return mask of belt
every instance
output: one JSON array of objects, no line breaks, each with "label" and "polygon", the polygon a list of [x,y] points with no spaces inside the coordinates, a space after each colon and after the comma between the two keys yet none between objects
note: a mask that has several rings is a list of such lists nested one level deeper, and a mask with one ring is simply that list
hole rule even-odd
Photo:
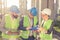
[{"label": "belt", "polygon": [[11,35],[19,35],[20,32],[16,32],[8,31],[8,33],[6,34]]}]

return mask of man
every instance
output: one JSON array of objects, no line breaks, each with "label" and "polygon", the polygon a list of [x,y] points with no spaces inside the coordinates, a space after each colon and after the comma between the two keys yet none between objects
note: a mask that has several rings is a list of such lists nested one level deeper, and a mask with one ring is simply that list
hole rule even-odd
[{"label": "man", "polygon": [[[2,38],[3,38],[3,40],[17,40],[17,38],[19,37],[19,31],[17,30],[19,25],[19,13],[20,13],[19,9],[17,8],[17,6],[14,5],[10,7],[10,10],[9,11],[11,12],[8,14],[5,15],[5,26],[3,30],[4,30],[4,32],[2,32]],[[4,29],[5,29],[5,30]]]},{"label": "man", "polygon": [[[51,14],[51,10],[49,8],[45,8],[41,13],[42,18],[42,22],[40,26],[41,27],[36,27],[35,30],[36,28],[39,33],[40,31],[40,36],[41,40],[52,40],[52,35],[51,33],[50,35],[51,31],[48,36],[47,34],[49,33],[47,32],[51,30],[49,30],[51,27],[51,23],[52,25],[53,20],[50,19]],[[30,28],[33,29],[35,28]]]},{"label": "man", "polygon": [[[32,40],[33,40],[34,38],[32,38],[32,37],[30,38],[29,34],[30,35],[30,32],[27,27],[32,27],[32,26],[36,26],[37,23],[37,16],[36,16],[37,15],[37,9],[35,7],[31,8],[30,13],[28,13],[28,15],[24,15],[22,16],[22,20],[20,21],[20,25],[19,27],[18,30],[22,30],[22,33],[20,33],[20,36],[21,36],[22,40],[28,40],[32,38]],[[34,22],[34,25],[33,25]],[[35,19],[33,20],[33,19]],[[28,38],[29,37],[29,38]]]}]

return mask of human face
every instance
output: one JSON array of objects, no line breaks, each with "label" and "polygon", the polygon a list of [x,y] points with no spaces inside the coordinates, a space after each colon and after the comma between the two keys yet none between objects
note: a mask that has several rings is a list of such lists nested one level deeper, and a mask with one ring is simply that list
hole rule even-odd
[{"label": "human face", "polygon": [[49,18],[47,14],[42,14],[42,19],[47,20],[49,19],[47,18]]},{"label": "human face", "polygon": [[29,12],[29,16],[32,20],[33,19],[33,15],[30,13]]},{"label": "human face", "polygon": [[17,18],[18,16],[19,15],[14,12],[11,12],[12,17]]}]

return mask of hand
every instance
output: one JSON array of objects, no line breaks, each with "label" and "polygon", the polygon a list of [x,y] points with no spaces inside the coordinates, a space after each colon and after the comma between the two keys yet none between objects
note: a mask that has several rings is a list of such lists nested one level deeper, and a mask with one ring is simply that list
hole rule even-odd
[{"label": "hand", "polygon": [[40,32],[44,29],[41,27],[39,28],[38,28],[37,32]]},{"label": "hand", "polygon": [[32,27],[27,27],[26,30],[28,30]]},{"label": "hand", "polygon": [[37,30],[33,30],[33,32],[39,33],[41,32]]},{"label": "hand", "polygon": [[40,32],[41,31],[45,29],[42,27],[39,28]]},{"label": "hand", "polygon": [[6,31],[6,34],[10,35],[11,33],[11,31]]},{"label": "hand", "polygon": [[47,33],[47,29],[46,31],[43,27],[41,27],[36,31],[40,32]]}]

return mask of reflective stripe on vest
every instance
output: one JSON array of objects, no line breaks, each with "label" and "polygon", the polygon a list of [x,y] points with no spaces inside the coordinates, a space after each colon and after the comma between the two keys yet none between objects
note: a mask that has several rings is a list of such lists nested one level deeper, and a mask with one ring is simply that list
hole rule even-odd
[{"label": "reflective stripe on vest", "polygon": [[34,25],[35,27],[38,21],[37,16],[34,16]]}]

